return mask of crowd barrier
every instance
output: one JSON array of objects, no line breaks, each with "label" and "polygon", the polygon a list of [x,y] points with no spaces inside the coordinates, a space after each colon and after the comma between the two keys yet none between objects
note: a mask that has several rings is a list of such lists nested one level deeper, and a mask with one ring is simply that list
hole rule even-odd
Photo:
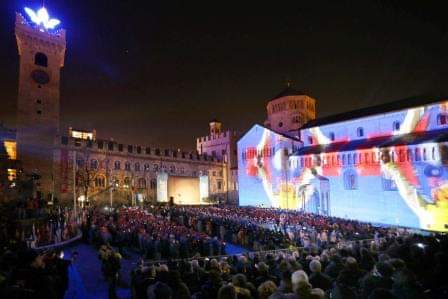
[{"label": "crowd barrier", "polygon": [[70,239],[57,243],[50,244],[38,247],[32,248],[38,251],[40,251],[52,249],[64,246],[72,243],[82,238],[82,234],[81,230],[78,230],[78,232],[76,236]]},{"label": "crowd barrier", "polygon": [[[305,249],[305,247],[293,247],[289,248],[271,250],[247,251],[247,252],[229,255],[202,256],[198,257],[199,256],[187,258],[172,259],[156,260],[144,260],[144,265],[162,264],[170,262],[176,262],[197,260],[208,259],[216,259],[218,260],[235,256],[250,256],[257,255],[261,257],[265,256],[268,254],[287,253],[291,253],[295,251]],[[353,240],[341,241],[334,245],[339,248],[345,247],[358,242],[371,242],[375,239],[361,239],[359,240]]]}]

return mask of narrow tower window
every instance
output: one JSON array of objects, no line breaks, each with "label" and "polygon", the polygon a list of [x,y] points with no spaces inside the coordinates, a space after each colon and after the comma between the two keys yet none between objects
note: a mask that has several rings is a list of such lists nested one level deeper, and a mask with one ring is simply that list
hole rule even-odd
[{"label": "narrow tower window", "polygon": [[35,55],[35,64],[40,66],[47,67],[48,65],[48,59],[46,55],[40,52],[37,52]]}]

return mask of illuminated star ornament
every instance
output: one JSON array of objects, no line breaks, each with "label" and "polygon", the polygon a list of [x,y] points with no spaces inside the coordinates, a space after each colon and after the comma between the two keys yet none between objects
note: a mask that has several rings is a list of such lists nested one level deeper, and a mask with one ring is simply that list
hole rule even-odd
[{"label": "illuminated star ornament", "polygon": [[28,15],[33,23],[34,23],[38,26],[42,26],[46,29],[54,29],[59,23],[60,25],[60,20],[56,19],[50,19],[48,12],[45,7],[43,7],[37,11],[37,13],[31,9],[27,7],[23,8]]}]

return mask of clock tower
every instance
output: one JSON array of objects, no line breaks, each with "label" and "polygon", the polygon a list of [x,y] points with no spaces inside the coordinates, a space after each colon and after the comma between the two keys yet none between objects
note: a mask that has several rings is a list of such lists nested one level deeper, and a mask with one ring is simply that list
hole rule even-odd
[{"label": "clock tower", "polygon": [[59,133],[60,119],[60,71],[63,66],[66,47],[65,30],[54,30],[55,25],[59,24],[58,20],[49,18],[47,11],[44,7],[36,13],[26,7],[30,21],[20,14],[16,14],[15,32],[20,60],[17,111],[17,157],[25,174],[38,174],[40,178],[37,190],[47,195],[53,191],[53,174],[54,162],[53,155],[56,139]]}]

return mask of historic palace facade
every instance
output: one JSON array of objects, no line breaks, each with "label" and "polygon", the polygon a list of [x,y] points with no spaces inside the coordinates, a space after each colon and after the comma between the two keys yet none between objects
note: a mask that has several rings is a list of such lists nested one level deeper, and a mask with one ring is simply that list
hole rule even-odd
[{"label": "historic palace facade", "polygon": [[[32,18],[30,22],[23,16],[17,13],[16,18],[15,31],[20,59],[19,85],[17,115],[17,127],[14,134],[9,131],[2,139],[11,160],[18,160],[21,178],[39,177],[35,184],[35,190],[48,199],[56,198],[63,202],[81,201],[134,203],[143,202],[172,201],[179,204],[197,204],[221,201],[228,199],[228,162],[220,156],[201,152],[184,152],[179,150],[163,149],[141,145],[133,145],[96,138],[96,131],[76,130],[71,128],[64,133],[60,126],[60,71],[64,64],[66,47],[65,30],[51,28],[48,24]],[[8,169],[8,171],[15,175],[17,169]]]}]

